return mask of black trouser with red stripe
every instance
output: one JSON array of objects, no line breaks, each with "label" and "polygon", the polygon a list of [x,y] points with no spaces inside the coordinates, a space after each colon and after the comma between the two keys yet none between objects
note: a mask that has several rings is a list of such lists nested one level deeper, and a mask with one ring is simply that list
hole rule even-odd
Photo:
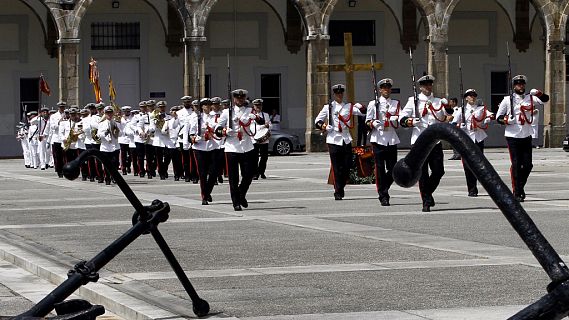
[{"label": "black trouser with red stripe", "polygon": [[106,182],[110,182],[112,180],[112,176],[110,172],[110,170],[117,170],[119,163],[119,156],[120,150],[116,150],[111,152],[102,151],[102,153],[106,156],[107,156],[111,163],[111,168],[105,168],[104,171],[104,179]]},{"label": "black trouser with red stripe", "polygon": [[389,198],[389,189],[393,182],[392,172],[393,168],[397,161],[397,145],[390,145],[386,146],[375,143],[372,143],[375,165],[376,188],[380,199]]},{"label": "black trouser with red stripe", "polygon": [[171,160],[170,156],[165,147],[155,147],[156,161],[158,169],[158,173],[160,177],[164,176],[164,178],[167,174],[168,168]]},{"label": "black trouser with red stripe", "polygon": [[506,137],[506,138],[511,160],[511,166],[510,171],[512,182],[513,192],[515,196],[519,196],[525,199],[525,192],[524,188],[533,167],[532,160],[532,137],[529,136],[525,138],[518,138]]},{"label": "black trouser with red stripe", "polygon": [[216,164],[214,160],[214,151],[208,151],[194,150],[194,156],[199,178],[202,200],[206,200],[208,196],[210,196],[214,186],[217,179],[217,168]]},{"label": "black trouser with red stripe", "polygon": [[[89,173],[90,179],[95,179],[96,177],[99,181],[103,179],[103,175],[102,166],[101,162],[97,160],[93,157],[88,158]],[[89,150],[100,150],[100,144],[86,144],[86,149]]]},{"label": "black trouser with red stripe", "polygon": [[146,144],[141,142],[135,142],[136,149],[137,161],[138,169],[139,169],[138,173],[142,176],[146,173],[145,160],[145,154]]},{"label": "black trouser with red stripe", "polygon": [[260,175],[265,173],[266,168],[268,159],[268,143],[260,144],[255,142],[254,146],[258,159],[258,164],[257,168],[256,175]]},{"label": "black trouser with red stripe", "polygon": [[61,176],[63,173],[62,171],[64,163],[64,152],[62,146],[62,144],[58,142],[54,142],[52,145],[52,152],[54,160],[54,168],[57,173]]},{"label": "black trouser with red stripe", "polygon": [[169,157],[171,158],[173,166],[174,177],[178,178],[183,176],[184,174],[182,162],[182,156],[179,148],[171,148],[166,150],[167,153],[169,153]]},{"label": "black trouser with red stripe", "polygon": [[126,174],[127,172],[127,168],[130,167],[130,163],[131,159],[130,149],[128,144],[120,144],[120,166],[123,173]]},{"label": "black trouser with red stripe", "polygon": [[220,148],[215,150],[214,149],[214,154],[215,162],[217,166],[218,173],[218,177],[223,177],[225,171],[225,175],[227,176],[226,167],[226,159],[224,149]]},{"label": "black trouser with red stripe", "polygon": [[[444,157],[442,144],[438,142],[432,150],[425,161],[422,168],[422,172],[421,176],[419,180],[419,187],[423,203],[427,200],[431,199],[434,192],[438,186],[442,177],[444,174]],[[429,167],[431,171],[429,176]]]},{"label": "black trouser with red stripe", "polygon": [[328,148],[332,165],[334,185],[335,192],[341,197],[345,196],[344,195],[344,189],[346,184],[349,177],[349,172],[352,166],[352,151],[351,144],[343,142],[343,145],[341,146],[333,144],[328,144]]},{"label": "black trouser with red stripe", "polygon": [[157,166],[156,157],[156,148],[151,144],[146,144],[145,146],[146,158],[146,166],[147,174],[149,175],[156,176],[156,170]]},{"label": "black trouser with red stripe", "polygon": [[[471,170],[466,162],[462,159],[463,166],[465,174],[467,185],[468,192],[471,193],[477,194],[478,193],[477,184],[477,179],[473,172]],[[480,141],[480,142],[475,143],[478,147],[483,154],[484,146],[484,141]]]},{"label": "black trouser with red stripe", "polygon": [[[230,190],[233,206],[241,205],[241,200],[246,198],[246,194],[253,179],[257,165],[256,161],[258,160],[254,149],[246,153],[227,152],[225,153],[229,178]],[[241,183],[239,183],[239,169],[241,172]]]}]

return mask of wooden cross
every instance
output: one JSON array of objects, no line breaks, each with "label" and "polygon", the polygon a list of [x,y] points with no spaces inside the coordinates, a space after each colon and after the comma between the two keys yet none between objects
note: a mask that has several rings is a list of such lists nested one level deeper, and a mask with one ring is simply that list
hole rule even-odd
[{"label": "wooden cross", "polygon": [[[354,71],[368,71],[372,69],[372,63],[364,64],[353,64],[352,33],[344,33],[344,56],[345,64],[337,64],[317,65],[315,69],[319,72],[336,72],[341,71],[345,72],[347,96],[347,101],[353,103],[355,102],[355,88]],[[353,129],[351,130],[352,136],[357,135],[357,124],[354,120],[355,125]],[[380,70],[384,64],[375,62],[374,66],[376,70]],[[328,85],[328,90],[331,90],[331,82]]]}]

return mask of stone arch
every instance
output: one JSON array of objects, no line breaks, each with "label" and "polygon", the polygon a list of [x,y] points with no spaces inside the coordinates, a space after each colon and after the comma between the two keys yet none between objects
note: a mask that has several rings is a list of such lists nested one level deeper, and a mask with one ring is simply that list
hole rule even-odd
[{"label": "stone arch", "polygon": [[49,8],[42,2],[34,2],[41,6],[45,8],[47,13],[46,20],[42,19],[42,12],[40,12],[27,1],[19,0],[24,6],[28,7],[33,14],[37,19],[42,29],[42,33],[44,37],[44,42],[47,44],[49,40],[49,28],[50,20],[55,26],[55,21],[53,16]]}]

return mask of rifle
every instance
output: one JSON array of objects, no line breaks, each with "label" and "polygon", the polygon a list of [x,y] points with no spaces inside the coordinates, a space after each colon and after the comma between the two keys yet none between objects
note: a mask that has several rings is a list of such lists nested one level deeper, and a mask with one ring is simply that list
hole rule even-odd
[{"label": "rifle", "polygon": [[459,68],[460,82],[460,86],[459,91],[460,89],[461,103],[461,114],[462,124],[464,124],[466,123],[465,118],[465,113],[464,94],[462,71],[461,58],[459,55]]},{"label": "rifle", "polygon": [[514,117],[513,95],[512,90],[512,83],[511,64],[509,46],[509,44],[507,40],[506,43],[506,52],[508,60],[508,91],[510,102],[510,117]]},{"label": "rifle", "polygon": [[420,116],[418,104],[417,90],[416,86],[415,73],[413,58],[412,50],[413,49],[409,48],[409,53],[411,66],[411,70],[412,88],[414,100],[414,106],[415,118],[419,118]]},{"label": "rifle", "polygon": [[[333,119],[333,108],[332,104],[334,100],[333,99],[332,89],[331,80],[331,73],[329,68],[327,76],[329,92],[328,101],[329,99],[328,108],[328,125],[334,126]],[[325,131],[324,129],[323,132]]]},{"label": "rifle", "polygon": [[228,119],[227,128],[232,129],[233,113],[233,107],[231,89],[231,78],[230,59],[229,54],[227,54],[227,60],[228,80],[228,98],[229,102],[228,111]]},{"label": "rifle", "polygon": [[372,82],[374,94],[375,103],[376,111],[376,116],[379,120],[379,111],[380,113],[379,106],[379,94],[377,88],[377,82],[374,57],[372,54],[370,57],[371,62]]},{"label": "rifle", "polygon": [[201,88],[200,75],[198,70],[197,84],[198,83],[197,97],[198,101],[198,110],[196,110],[198,127],[197,128],[197,135],[200,136],[201,134],[201,122],[202,118],[201,101]]}]

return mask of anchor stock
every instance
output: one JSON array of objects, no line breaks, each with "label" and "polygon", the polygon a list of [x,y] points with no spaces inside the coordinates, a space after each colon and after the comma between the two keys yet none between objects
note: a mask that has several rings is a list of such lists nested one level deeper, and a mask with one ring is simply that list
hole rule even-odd
[{"label": "anchor stock", "polygon": [[489,195],[533,254],[552,281],[547,288],[549,293],[533,304],[510,318],[511,320],[534,319],[561,319],[569,314],[569,270],[563,261],[537,227],[533,221],[518,201],[516,201],[512,193],[480,150],[464,132],[452,125],[444,123],[438,123],[428,127],[418,138],[407,155],[402,159],[398,161],[393,170],[394,181],[399,185],[407,188],[415,185],[421,174],[421,168],[427,157],[436,144],[441,140],[447,141],[461,154],[462,158],[470,168]]}]

